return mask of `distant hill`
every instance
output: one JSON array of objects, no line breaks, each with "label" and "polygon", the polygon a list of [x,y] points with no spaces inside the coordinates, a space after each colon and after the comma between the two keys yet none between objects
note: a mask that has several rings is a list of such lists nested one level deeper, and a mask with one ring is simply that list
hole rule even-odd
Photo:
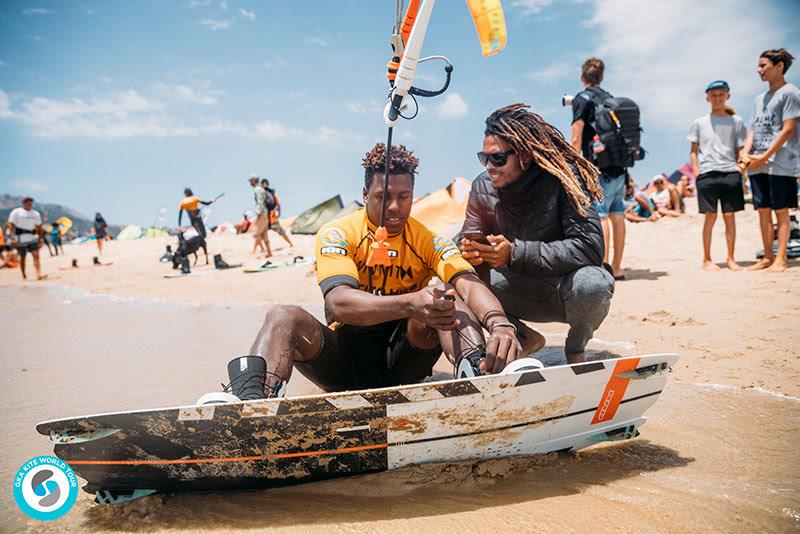
[{"label": "distant hill", "polygon": [[[73,222],[73,229],[81,235],[89,233],[94,224],[94,218],[90,217],[64,206],[53,204],[41,203],[34,201],[33,208],[41,214],[45,223],[50,223],[63,216],[70,218]],[[0,221],[5,224],[11,211],[15,208],[21,206],[21,196],[15,196],[4,194],[0,194]],[[122,228],[120,225],[108,225],[112,236],[116,236]]]}]

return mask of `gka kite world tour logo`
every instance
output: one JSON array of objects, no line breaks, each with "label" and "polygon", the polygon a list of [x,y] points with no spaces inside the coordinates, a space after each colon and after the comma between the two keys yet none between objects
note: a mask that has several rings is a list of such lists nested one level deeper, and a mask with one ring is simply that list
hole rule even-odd
[{"label": "gka kite world tour logo", "polygon": [[47,521],[56,519],[67,513],[73,506],[76,500],[78,491],[78,482],[75,474],[68,464],[62,460],[53,456],[40,456],[31,459],[20,467],[14,479],[14,494],[17,505],[29,516],[38,520]]}]

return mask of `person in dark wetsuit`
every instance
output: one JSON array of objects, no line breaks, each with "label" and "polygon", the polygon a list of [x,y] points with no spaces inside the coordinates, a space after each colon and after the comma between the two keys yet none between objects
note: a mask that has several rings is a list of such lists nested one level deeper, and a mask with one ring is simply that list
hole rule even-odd
[{"label": "person in dark wetsuit", "polygon": [[205,206],[210,205],[212,201],[203,201],[194,196],[191,188],[186,188],[184,191],[185,198],[181,201],[180,205],[178,221],[178,226],[181,226],[182,217],[184,210],[187,213],[191,226],[195,228],[199,235],[205,238],[207,234],[203,221],[200,209],[201,204]]},{"label": "person in dark wetsuit", "polygon": [[95,216],[94,226],[95,230],[96,241],[99,253],[101,256],[103,252],[103,244],[108,236],[107,223],[98,211]]}]

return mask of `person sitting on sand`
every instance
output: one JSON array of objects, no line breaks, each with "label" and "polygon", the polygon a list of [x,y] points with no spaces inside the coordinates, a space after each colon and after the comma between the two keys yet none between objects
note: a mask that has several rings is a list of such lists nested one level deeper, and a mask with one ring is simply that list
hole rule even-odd
[{"label": "person sitting on sand", "polygon": [[603,193],[596,168],[567,143],[559,131],[523,104],[514,104],[496,110],[486,119],[482,151],[478,153],[479,162],[487,169],[473,181],[463,227],[461,244],[464,256],[477,270],[482,280],[488,284],[519,329],[521,321],[568,323],[570,328],[564,345],[567,363],[585,361],[585,346],[608,313],[615,282],[610,271],[603,267],[604,242],[601,224],[595,202]]},{"label": "person sitting on sand", "polygon": [[23,278],[27,280],[26,269],[26,253],[31,253],[36,274],[39,280],[46,278],[41,272],[41,264],[39,251],[43,237],[42,222],[41,214],[32,208],[33,201],[32,197],[27,196],[22,199],[22,206],[14,209],[9,215],[8,222],[11,233],[14,237],[14,241],[10,244],[14,245],[20,257],[20,266]]},{"label": "person sitting on sand", "polygon": [[179,208],[178,227],[181,227],[183,212],[186,211],[191,225],[201,237],[206,238],[207,232],[203,220],[200,205],[206,206],[212,204],[212,201],[203,201],[193,195],[191,188],[185,188],[184,193],[185,197],[180,203]]},{"label": "person sitting on sand", "polygon": [[641,191],[637,190],[636,185],[633,179],[629,177],[626,189],[626,205],[624,215],[626,220],[632,222],[655,222],[661,218],[653,203],[646,194]]},{"label": "person sitting on sand", "polygon": [[655,206],[659,214],[663,216],[678,217],[682,215],[678,193],[674,186],[669,188],[663,175],[656,175],[652,181],[655,191],[650,194],[649,198]]},{"label": "person sitting on sand", "polygon": [[244,213],[243,218],[241,222],[235,225],[236,233],[239,234],[247,233],[251,226],[251,223],[246,213]]},{"label": "person sitting on sand", "polygon": [[[443,350],[459,371],[469,369],[471,373],[497,373],[519,356],[521,347],[499,301],[480,280],[451,240],[437,235],[410,216],[414,193],[413,189],[418,159],[403,146],[392,147],[385,212],[385,223],[391,266],[367,265],[383,203],[386,146],[379,142],[362,159],[365,171],[364,208],[325,224],[317,234],[315,247],[319,284],[324,297],[327,326],[303,309],[293,305],[276,305],[269,310],[248,355],[234,360],[228,366],[233,394],[243,400],[281,395],[285,384],[290,378],[293,367],[326,392],[392,386],[418,382],[430,375]],[[429,285],[434,275],[441,281]],[[485,341],[483,327],[490,333]]]}]

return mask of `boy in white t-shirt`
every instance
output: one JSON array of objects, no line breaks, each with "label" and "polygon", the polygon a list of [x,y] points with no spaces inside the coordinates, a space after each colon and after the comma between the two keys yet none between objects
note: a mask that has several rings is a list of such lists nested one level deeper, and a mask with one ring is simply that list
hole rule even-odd
[{"label": "boy in white t-shirt", "polygon": [[32,255],[37,277],[40,280],[46,277],[41,272],[39,249],[41,245],[42,227],[42,218],[38,211],[32,209],[33,198],[25,196],[22,200],[22,206],[11,211],[8,222],[12,238],[11,244],[15,246],[20,256],[20,266],[23,278],[26,279],[26,256],[29,251]]},{"label": "boy in white t-shirt", "polygon": [[742,270],[734,258],[736,232],[735,223],[735,212],[744,210],[744,200],[742,179],[737,163],[742,154],[746,136],[746,129],[743,119],[737,115],[728,113],[726,102],[730,96],[730,87],[725,80],[715,80],[706,86],[706,99],[711,107],[710,113],[701,116],[692,123],[687,139],[691,143],[690,158],[692,168],[697,176],[696,182],[699,212],[704,215],[703,238],[703,269],[719,272],[720,268],[712,261],[710,251],[713,227],[716,221],[718,206],[722,209],[727,246],[727,267],[732,270]]}]

